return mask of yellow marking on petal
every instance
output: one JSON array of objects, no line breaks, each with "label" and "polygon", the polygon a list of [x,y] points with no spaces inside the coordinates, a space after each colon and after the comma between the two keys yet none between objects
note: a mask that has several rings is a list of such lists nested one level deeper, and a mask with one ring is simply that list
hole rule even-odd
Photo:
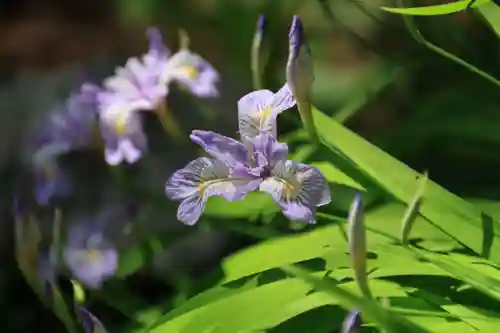
[{"label": "yellow marking on petal", "polygon": [[203,182],[198,185],[198,191],[201,195],[209,186],[216,184],[227,182],[241,181],[245,181],[245,179],[243,178],[219,178],[221,179],[208,180]]},{"label": "yellow marking on petal", "polygon": [[196,79],[199,75],[200,74],[198,69],[196,67],[192,66],[184,66],[180,68],[180,71],[186,75],[187,75],[188,78],[192,80]]},{"label": "yellow marking on petal", "polygon": [[114,129],[118,135],[123,135],[127,133],[128,116],[128,112],[120,111],[113,120],[113,125],[112,125]]},{"label": "yellow marking on petal", "polygon": [[254,122],[259,124],[259,129],[263,129],[264,125],[269,118],[272,114],[274,110],[270,107],[265,107],[265,108],[258,110],[252,114],[251,115],[250,117],[254,120]]},{"label": "yellow marking on petal", "polygon": [[283,192],[284,196],[287,200],[292,200],[298,197],[300,193],[301,189],[301,184],[294,178],[290,179],[286,179],[274,177],[276,181],[283,185],[284,193]]},{"label": "yellow marking on petal", "polygon": [[203,193],[209,186],[220,183],[228,181],[228,179],[216,179],[214,180],[208,180],[203,182],[199,184],[198,189],[199,193]]},{"label": "yellow marking on petal", "polygon": [[93,261],[101,258],[102,255],[100,251],[96,250],[87,250],[86,253],[86,257],[87,261]]}]

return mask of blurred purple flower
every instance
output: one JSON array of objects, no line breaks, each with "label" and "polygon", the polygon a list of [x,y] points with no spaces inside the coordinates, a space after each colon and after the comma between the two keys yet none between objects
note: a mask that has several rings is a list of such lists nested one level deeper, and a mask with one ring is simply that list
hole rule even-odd
[{"label": "blurred purple flower", "polygon": [[162,80],[162,73],[166,71],[169,52],[163,43],[161,35],[158,29],[154,28],[150,28],[147,32],[149,43],[149,49],[147,53],[140,58],[136,57],[129,58],[125,65],[117,68],[114,75],[105,79],[103,84],[104,89],[97,94],[97,100],[99,104],[101,112],[107,113],[102,109],[113,108],[114,101],[119,100],[124,102],[122,106],[124,114],[140,110],[155,110],[163,102],[168,93],[168,86],[166,81]]},{"label": "blurred purple flower", "polygon": [[66,245],[63,251],[63,258],[65,263],[75,277],[82,283],[90,288],[99,289],[104,281],[113,276],[118,266],[118,262],[119,256],[117,250],[109,243],[105,239],[100,229],[92,225],[83,223],[72,226],[69,231]]},{"label": "blurred purple flower", "polygon": [[243,137],[253,138],[261,133],[266,133],[275,137],[277,136],[276,122],[278,114],[285,110],[293,107],[296,103],[288,84],[285,84],[278,92],[274,93],[268,90],[260,90],[254,91],[242,97],[238,102],[239,133]]},{"label": "blurred purple flower", "polygon": [[181,222],[191,225],[195,224],[203,212],[207,199],[211,196],[222,196],[229,201],[243,199],[247,193],[258,189],[265,192],[269,193],[282,210],[284,215],[293,220],[315,223],[315,208],[330,203],[330,193],[328,183],[320,171],[314,167],[293,161],[287,160],[288,148],[286,144],[277,142],[273,136],[263,133],[251,138],[243,137],[242,142],[208,131],[194,130],[190,138],[214,158],[201,157],[191,162],[184,168],[174,173],[166,183],[166,194],[172,200],[181,201],[177,216]]},{"label": "blurred purple flower", "polygon": [[100,123],[101,133],[105,141],[105,158],[109,165],[116,165],[125,161],[131,164],[139,160],[147,149],[147,140],[142,128],[141,118],[138,112],[143,110],[157,112],[161,112],[167,95],[170,82],[177,81],[186,86],[194,94],[204,97],[216,95],[215,83],[218,79],[218,75],[214,68],[199,56],[186,50],[182,50],[170,57],[170,52],[164,44],[159,30],[155,28],[149,28],[147,32],[149,40],[149,51],[141,57],[131,57],[124,66],[117,68],[114,75],[104,80],[102,88],[87,84],[87,96],[91,97],[93,93],[97,106]]},{"label": "blurred purple flower", "polygon": [[33,154],[32,161],[32,165],[35,183],[34,186],[36,202],[41,205],[47,205],[54,199],[60,199],[70,195],[72,186],[70,177],[58,164],[57,160],[59,156],[70,151],[72,147],[66,142],[53,142],[45,145],[40,148]]},{"label": "blurred purple flower", "polygon": [[75,305],[77,317],[85,333],[108,333],[101,321],[82,306],[78,305],[76,307]]},{"label": "blurred purple flower", "polygon": [[57,158],[70,151],[83,148],[90,144],[96,114],[92,99],[92,93],[86,85],[78,92],[71,95],[64,103],[57,105],[45,120],[42,126],[29,138],[30,158],[35,180],[35,192],[38,204],[47,205],[52,197],[64,197],[70,194],[70,179],[58,165]]},{"label": "blurred purple flower", "polygon": [[86,92],[81,91],[78,93],[74,93],[62,104],[57,105],[45,121],[38,132],[34,136],[32,143],[36,149],[44,145],[57,143],[58,144],[66,144],[69,149],[78,149],[84,147],[90,142],[91,138],[94,121],[96,120],[96,113],[90,101],[87,99]]}]

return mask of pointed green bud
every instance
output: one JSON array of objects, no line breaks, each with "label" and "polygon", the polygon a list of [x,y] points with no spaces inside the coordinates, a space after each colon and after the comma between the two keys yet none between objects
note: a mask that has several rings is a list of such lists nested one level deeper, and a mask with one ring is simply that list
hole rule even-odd
[{"label": "pointed green bud", "polygon": [[357,193],[355,196],[351,206],[348,218],[348,222],[349,226],[348,231],[348,241],[352,267],[354,271],[355,279],[363,295],[371,298],[371,293],[369,289],[366,271],[366,258],[367,254],[366,243],[366,235],[362,197],[361,193]]},{"label": "pointed green bud", "polygon": [[419,186],[403,217],[402,222],[401,235],[401,239],[402,243],[406,245],[408,242],[409,235],[412,229],[419,212],[423,197],[423,195],[428,178],[427,172],[426,171],[421,179]]},{"label": "pointed green bud", "polygon": [[267,28],[267,21],[265,15],[261,14],[258,19],[257,25],[252,44],[251,55],[251,67],[253,83],[255,90],[259,90],[263,89],[262,78],[263,69],[265,65],[264,61],[266,57],[265,52],[263,49],[263,40],[266,28]]}]

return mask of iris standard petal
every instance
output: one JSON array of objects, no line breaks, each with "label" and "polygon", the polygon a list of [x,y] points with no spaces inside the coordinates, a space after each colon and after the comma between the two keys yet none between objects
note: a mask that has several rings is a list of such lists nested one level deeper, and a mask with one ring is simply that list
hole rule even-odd
[{"label": "iris standard petal", "polygon": [[274,111],[278,114],[282,112],[295,106],[296,105],[296,101],[289,86],[286,82],[281,89],[276,92],[273,99],[272,103],[272,107]]},{"label": "iris standard petal", "polygon": [[254,137],[263,132],[276,137],[277,133],[276,124],[276,119],[279,113],[294,106],[295,102],[287,83],[275,94],[268,90],[258,90],[250,93],[242,97],[238,102],[238,108],[239,130],[241,136],[248,137]]},{"label": "iris standard petal", "polygon": [[281,208],[284,215],[293,220],[315,223],[315,207],[330,203],[330,194],[328,184],[325,178],[317,168],[304,164],[292,161],[278,162],[271,171],[271,176],[264,180],[260,186],[260,190],[269,193]]},{"label": "iris standard petal", "polygon": [[246,195],[247,185],[252,179],[230,177],[230,169],[224,163],[212,158],[201,157],[191,162],[184,168],[174,173],[167,182],[165,189],[167,196],[172,200],[182,201],[178,209],[178,219],[182,222],[189,225],[195,224],[200,217],[205,208],[206,201],[212,196],[222,196],[229,201],[242,199]]},{"label": "iris standard petal", "polygon": [[197,130],[193,130],[190,137],[193,142],[199,145],[209,154],[225,164],[229,166],[246,163],[248,156],[246,148],[240,141],[209,131]]}]

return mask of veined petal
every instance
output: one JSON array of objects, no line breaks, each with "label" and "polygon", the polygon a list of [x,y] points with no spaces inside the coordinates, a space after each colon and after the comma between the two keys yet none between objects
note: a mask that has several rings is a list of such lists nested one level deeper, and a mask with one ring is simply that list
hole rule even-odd
[{"label": "veined petal", "polygon": [[239,132],[242,137],[253,138],[262,132],[266,132],[276,137],[276,128],[275,119],[269,119],[272,114],[272,110],[269,106],[274,98],[274,94],[269,90],[257,90],[242,97],[238,102],[238,110]]},{"label": "veined petal", "polygon": [[236,140],[211,131],[193,130],[190,136],[191,140],[202,147],[207,153],[229,166],[245,163],[248,156],[245,146],[240,142]]},{"label": "veined petal", "polygon": [[294,106],[295,100],[287,84],[286,84],[275,94],[268,90],[260,90],[252,92],[242,97],[238,102],[238,109],[239,127],[240,135],[247,137],[254,137],[263,132],[276,137],[277,133],[276,124],[276,120],[279,113]]},{"label": "veined petal", "polygon": [[281,162],[280,160],[271,171],[271,176],[263,181],[260,186],[260,190],[269,193],[277,204],[281,207],[284,215],[293,220],[316,223],[315,208],[326,204],[330,202],[330,193],[327,181],[318,169],[309,165],[291,161]]},{"label": "veined petal", "polygon": [[285,162],[288,154],[288,147],[286,143],[282,143],[278,142],[275,138],[268,134],[262,133],[255,137],[252,141],[252,150],[254,154],[256,153],[261,156],[265,161],[265,165],[258,163],[258,165],[268,167],[272,169],[276,163],[280,161]]},{"label": "veined petal", "polygon": [[194,225],[204,211],[207,199],[212,196],[222,196],[229,201],[242,199],[246,194],[248,184],[252,179],[230,177],[230,170],[224,163],[212,158],[201,157],[191,162],[184,168],[174,173],[167,182],[165,189],[167,196],[172,200],[182,201],[179,207],[177,216],[180,221],[189,225]]},{"label": "veined petal", "polygon": [[272,107],[274,111],[278,114],[282,112],[295,106],[296,105],[296,101],[291,90],[289,85],[286,82],[281,89],[276,92],[273,99],[272,103]]}]

